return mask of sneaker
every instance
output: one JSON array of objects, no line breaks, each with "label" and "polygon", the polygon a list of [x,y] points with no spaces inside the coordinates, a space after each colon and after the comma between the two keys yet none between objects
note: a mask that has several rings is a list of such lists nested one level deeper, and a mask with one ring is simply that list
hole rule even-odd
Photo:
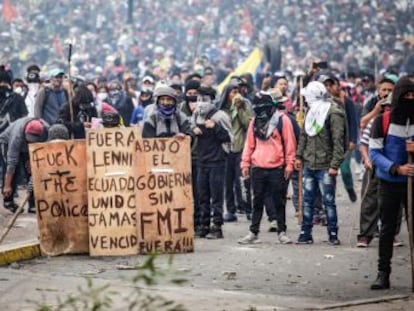
[{"label": "sneaker", "polygon": [[246,236],[238,240],[238,243],[241,244],[251,244],[260,243],[260,241],[257,234],[255,234],[251,232],[249,232]]},{"label": "sneaker", "polygon": [[246,213],[246,219],[249,221],[253,220],[252,219],[252,214],[250,213]]},{"label": "sneaker", "polygon": [[215,225],[211,227],[210,231],[206,236],[207,239],[223,239],[223,233],[221,227],[222,226],[217,226]]},{"label": "sneaker", "polygon": [[399,239],[398,235],[396,235],[394,236],[393,245],[395,247],[400,247],[404,245],[404,243]]},{"label": "sneaker", "polygon": [[278,221],[274,220],[270,222],[270,225],[268,231],[271,232],[277,232],[277,222]]},{"label": "sneaker", "polygon": [[34,206],[32,206],[28,208],[28,213],[30,213],[35,214],[36,212],[36,207]]},{"label": "sneaker", "polygon": [[[12,213],[14,214],[19,207],[18,205],[13,202],[5,202],[4,204],[4,208],[8,210]],[[22,214],[23,210],[23,208],[21,211]]]},{"label": "sneaker", "polygon": [[328,241],[328,244],[332,246],[336,246],[340,245],[340,240],[335,237],[330,237]]},{"label": "sneaker", "polygon": [[223,221],[226,222],[237,222],[237,216],[235,214],[231,213],[226,213],[223,218]]},{"label": "sneaker", "polygon": [[302,230],[299,236],[297,242],[296,240],[296,244],[313,244],[313,240],[312,235],[308,234],[307,234],[303,231]]},{"label": "sneaker", "polygon": [[240,208],[238,208],[237,211],[238,214],[246,214],[245,210]]},{"label": "sneaker", "polygon": [[199,227],[196,234],[196,237],[203,238],[207,238],[205,237],[209,234],[210,230],[209,227],[205,226],[201,226],[203,227]]},{"label": "sneaker", "polygon": [[370,240],[366,237],[360,237],[359,239],[358,237],[357,246],[359,248],[367,248],[369,246]]},{"label": "sneaker", "polygon": [[337,233],[335,232],[333,232],[329,234],[329,238],[328,243],[329,245],[334,246],[340,245],[340,241],[337,236]]},{"label": "sneaker", "polygon": [[348,192],[348,195],[351,202],[356,202],[357,200],[357,194],[356,194],[354,189],[350,189],[346,192]]},{"label": "sneaker", "polygon": [[279,242],[282,244],[292,244],[292,240],[287,236],[286,232],[280,232],[278,235]]}]

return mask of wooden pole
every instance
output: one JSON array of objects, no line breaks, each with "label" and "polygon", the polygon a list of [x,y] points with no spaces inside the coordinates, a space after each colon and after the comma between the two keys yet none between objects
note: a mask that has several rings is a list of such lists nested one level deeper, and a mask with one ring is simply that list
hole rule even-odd
[{"label": "wooden pole", "polygon": [[72,102],[72,90],[71,71],[71,65],[72,47],[72,43],[69,43],[68,60],[68,81],[69,79],[68,101],[70,112],[70,118],[72,124],[74,121],[74,114]]},{"label": "wooden pole", "polygon": [[[303,216],[303,167],[302,167],[301,167],[298,172],[298,224],[300,225],[302,224]],[[300,94],[302,89],[303,89],[303,76],[300,76],[299,81],[299,111],[297,117],[297,121],[302,130],[304,123],[304,107],[303,98]],[[303,162],[302,165],[303,166]]]},{"label": "wooden pole", "polygon": [[[412,292],[414,292],[414,245],[413,237],[414,239],[413,232],[414,234],[413,227],[413,177],[408,175],[407,190],[407,221],[409,240],[410,255],[411,263],[412,288]],[[413,165],[412,155],[414,151],[414,142],[408,141],[407,143],[408,163]]]},{"label": "wooden pole", "polygon": [[27,193],[24,199],[19,206],[13,215],[13,216],[9,221],[6,227],[3,231],[0,237],[0,244],[1,244],[9,232],[16,220],[23,210],[24,207],[29,198],[30,194],[28,193]]}]

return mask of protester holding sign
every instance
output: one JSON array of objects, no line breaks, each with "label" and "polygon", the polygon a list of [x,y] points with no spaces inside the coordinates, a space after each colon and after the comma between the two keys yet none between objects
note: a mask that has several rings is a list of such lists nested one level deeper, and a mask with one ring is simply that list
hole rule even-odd
[{"label": "protester holding sign", "polygon": [[[3,175],[3,187],[4,207],[13,212],[18,208],[14,202],[14,197],[17,187],[16,169],[19,163],[24,163],[26,169],[25,171],[28,176],[30,175],[28,148],[28,144],[32,143],[43,142],[47,140],[47,124],[42,120],[26,117],[13,122],[0,136],[0,143],[2,156],[5,161],[2,161]],[[35,212],[34,199],[32,196],[29,200],[29,212]]]},{"label": "protester holding sign", "polygon": [[154,108],[149,110],[149,114],[145,119],[142,134],[142,138],[169,137],[183,137],[186,135],[192,136],[191,125],[187,117],[177,108],[177,100],[174,89],[164,84],[162,84],[155,89],[156,102]]}]

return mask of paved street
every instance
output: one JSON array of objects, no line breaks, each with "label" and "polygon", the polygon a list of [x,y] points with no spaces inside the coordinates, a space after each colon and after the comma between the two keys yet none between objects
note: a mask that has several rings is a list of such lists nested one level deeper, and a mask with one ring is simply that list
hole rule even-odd
[{"label": "paved street", "polygon": [[[179,287],[164,283],[148,289],[148,293],[161,294],[185,305],[188,310],[238,310],[329,309],[342,304],[397,296],[402,297],[411,295],[410,272],[408,246],[395,248],[391,281],[392,288],[387,291],[372,291],[368,288],[376,275],[376,265],[378,240],[374,240],[368,249],[359,249],[355,247],[358,230],[359,201],[353,204],[350,203],[339,182],[337,195],[340,227],[339,236],[343,245],[336,247],[327,245],[326,227],[318,226],[314,228],[314,245],[278,245],[276,233],[267,232],[269,222],[263,221],[261,239],[263,243],[250,246],[237,245],[237,239],[247,233],[249,222],[240,214],[238,222],[224,225],[224,240],[213,240],[197,239],[195,243],[195,252],[190,254],[179,254],[174,256],[173,266],[189,282]],[[132,284],[124,279],[134,275],[134,271],[123,269],[145,260],[144,256],[105,258],[93,258],[86,256],[61,256],[50,258],[41,258],[0,268],[0,304],[3,310],[34,310],[34,305],[26,300],[55,302],[57,297],[63,298],[76,291],[77,285],[85,285],[84,276],[91,277],[95,285],[111,283],[111,288],[121,293],[115,298],[117,310],[126,310],[125,298],[133,289]],[[20,238],[33,238],[36,233],[34,216],[23,214],[10,234],[9,240]],[[353,306],[343,310],[414,310],[414,300],[398,300],[374,305]],[[288,234],[295,240],[299,232],[291,202],[288,200]],[[162,270],[167,267],[168,256],[164,255],[155,260]],[[402,240],[408,243],[405,224],[401,236]],[[361,183],[356,182],[358,191]],[[2,216],[7,214],[2,209]],[[1,218],[3,226],[5,217]]]}]

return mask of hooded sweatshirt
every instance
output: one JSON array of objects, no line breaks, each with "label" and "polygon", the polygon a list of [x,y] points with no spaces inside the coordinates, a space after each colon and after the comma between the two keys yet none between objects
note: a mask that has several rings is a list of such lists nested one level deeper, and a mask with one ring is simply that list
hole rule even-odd
[{"label": "hooded sweatshirt", "polygon": [[414,82],[405,76],[399,80],[394,88],[391,105],[390,122],[387,133],[384,136],[383,122],[384,114],[377,116],[373,123],[371,135],[369,142],[369,153],[372,161],[376,167],[376,174],[378,178],[391,182],[402,183],[408,181],[406,176],[397,175],[396,170],[399,165],[407,164],[406,139],[414,140],[414,100],[407,100],[403,98],[406,93],[410,91],[414,92]]},{"label": "hooded sweatshirt", "polygon": [[[202,135],[197,136],[198,143],[196,149],[197,155],[197,159],[199,167],[224,167],[226,156],[226,144],[231,143],[232,139],[230,120],[228,116],[222,111],[216,109],[213,104],[205,105],[202,115],[201,117],[199,110],[201,109],[199,105],[192,116],[192,124],[199,127],[202,132]],[[214,128],[207,129],[204,124],[205,119],[210,119],[215,122]]]},{"label": "hooded sweatshirt", "polygon": [[246,138],[247,131],[252,115],[251,109],[249,101],[240,95],[238,95],[243,102],[243,107],[240,109],[238,109],[230,103],[228,101],[229,92],[238,86],[235,84],[229,84],[224,90],[220,99],[219,103],[218,108],[226,113],[229,117],[231,121],[232,140],[231,149],[230,147],[231,152],[237,153],[242,152],[243,148]]}]

